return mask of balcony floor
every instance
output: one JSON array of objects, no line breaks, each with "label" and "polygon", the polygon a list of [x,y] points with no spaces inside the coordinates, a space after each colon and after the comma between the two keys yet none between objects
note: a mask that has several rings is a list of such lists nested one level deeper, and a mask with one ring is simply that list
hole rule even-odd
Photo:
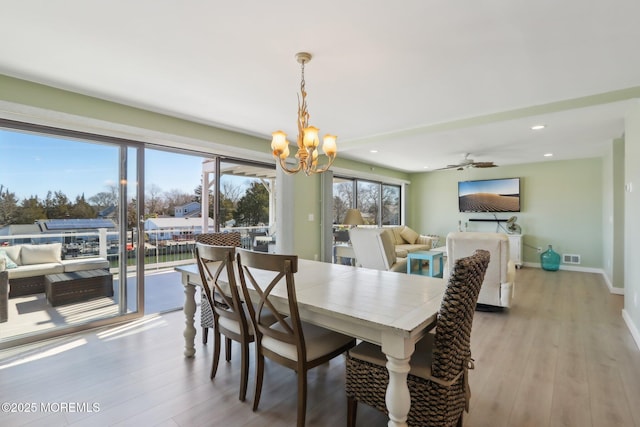
[{"label": "balcony floor", "polygon": [[[89,321],[104,318],[112,317],[118,314],[118,280],[114,278],[114,297],[95,298],[88,301],[52,307],[47,301],[44,293],[8,299],[8,321],[0,325],[0,341],[20,335],[41,332],[55,328],[85,323]],[[146,272],[145,279],[145,314],[161,313],[182,308],[184,301],[184,289],[180,280],[180,274],[171,269]],[[128,277],[127,294],[135,297],[128,302],[128,310],[133,311],[136,305],[135,300],[136,277]]]}]

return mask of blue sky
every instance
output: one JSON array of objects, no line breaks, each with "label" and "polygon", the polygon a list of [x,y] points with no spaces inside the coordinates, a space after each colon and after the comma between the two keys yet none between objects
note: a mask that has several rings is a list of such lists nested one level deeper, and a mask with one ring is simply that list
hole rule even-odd
[{"label": "blue sky", "polygon": [[459,182],[459,195],[462,196],[473,193],[483,193],[506,194],[519,194],[519,181],[516,177],[511,179],[482,180],[480,181],[463,181]]},{"label": "blue sky", "polygon": [[[110,185],[117,185],[118,148],[114,146],[96,144],[10,131],[0,130],[0,185],[17,195],[19,200],[35,195],[44,200],[48,191],[62,191],[70,200],[75,200],[76,196],[83,194],[88,198],[102,191],[107,191]],[[201,165],[202,159],[198,157],[164,152],[156,150],[146,150],[147,165],[146,176],[147,188],[154,183],[164,191],[176,189],[191,194],[200,183]]]}]

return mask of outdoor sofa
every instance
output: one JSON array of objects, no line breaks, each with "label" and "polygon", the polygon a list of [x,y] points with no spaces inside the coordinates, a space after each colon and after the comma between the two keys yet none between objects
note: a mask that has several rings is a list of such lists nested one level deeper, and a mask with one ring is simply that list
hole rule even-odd
[{"label": "outdoor sofa", "polygon": [[76,272],[85,270],[108,269],[109,265],[108,259],[97,257],[61,260],[62,243],[52,243],[48,244],[22,244],[11,246],[0,246],[0,258],[4,258],[6,271],[8,272],[9,287],[8,298],[41,293],[45,293],[45,276],[50,274]]}]

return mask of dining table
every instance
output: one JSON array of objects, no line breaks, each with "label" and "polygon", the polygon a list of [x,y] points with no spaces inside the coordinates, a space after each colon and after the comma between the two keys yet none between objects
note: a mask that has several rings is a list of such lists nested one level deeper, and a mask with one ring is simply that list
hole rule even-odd
[{"label": "dining table", "polygon": [[[389,414],[388,427],[405,426],[410,406],[410,395],[407,383],[407,375],[410,370],[410,359],[416,343],[434,326],[446,286],[444,279],[384,271],[299,259],[298,270],[294,277],[300,317],[304,321],[372,343],[379,345],[386,356],[389,375],[389,383],[386,393],[386,403]],[[195,292],[202,284],[196,263],[175,267],[176,271],[180,272],[185,294],[184,312],[185,316],[184,357],[194,357],[196,353],[194,343],[196,332],[194,321],[196,310]],[[276,310],[287,314],[287,288],[282,282],[271,294]],[[273,273],[264,271],[265,276]]]}]

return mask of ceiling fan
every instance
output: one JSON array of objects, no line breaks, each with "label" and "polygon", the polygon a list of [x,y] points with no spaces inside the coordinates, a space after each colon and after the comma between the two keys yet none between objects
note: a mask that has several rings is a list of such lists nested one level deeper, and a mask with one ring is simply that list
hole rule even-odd
[{"label": "ceiling fan", "polygon": [[461,170],[472,167],[475,168],[487,168],[498,167],[492,162],[476,162],[470,158],[469,159],[470,153],[465,153],[464,157],[458,164],[448,165],[445,167],[437,170],[443,170],[452,169]]}]

